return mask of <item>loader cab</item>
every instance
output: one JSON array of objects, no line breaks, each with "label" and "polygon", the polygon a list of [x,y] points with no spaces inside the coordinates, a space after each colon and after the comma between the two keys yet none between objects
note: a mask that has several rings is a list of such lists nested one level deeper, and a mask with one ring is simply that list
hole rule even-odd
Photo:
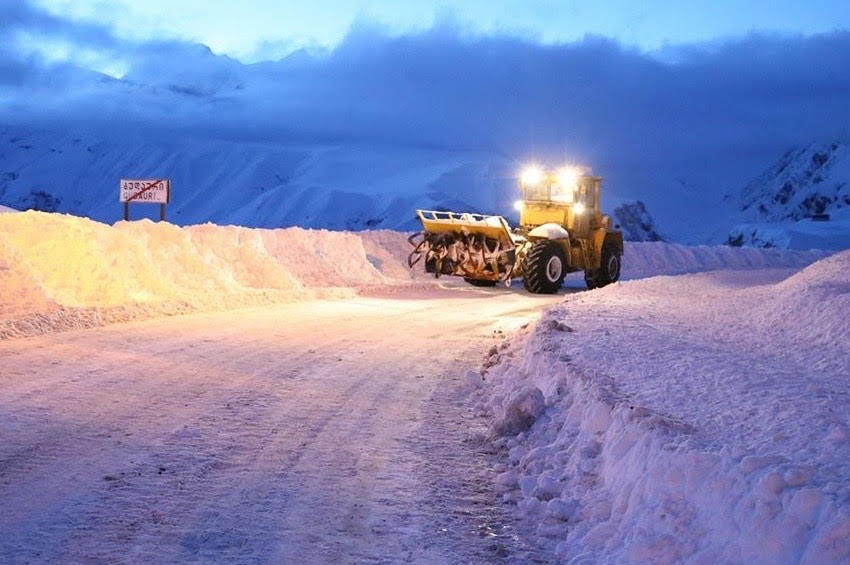
[{"label": "loader cab", "polygon": [[515,204],[520,213],[520,225],[527,230],[546,223],[555,223],[580,236],[586,234],[598,221],[601,178],[590,175],[577,167],[566,167],[556,171],[545,171],[536,167],[530,167],[521,175],[520,182],[522,199]]}]

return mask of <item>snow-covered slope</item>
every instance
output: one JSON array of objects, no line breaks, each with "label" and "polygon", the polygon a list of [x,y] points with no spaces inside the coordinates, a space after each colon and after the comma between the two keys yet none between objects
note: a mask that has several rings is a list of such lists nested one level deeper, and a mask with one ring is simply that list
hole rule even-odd
[{"label": "snow-covered slope", "polygon": [[[0,203],[17,208],[72,213],[107,222],[121,218],[121,207],[116,198],[120,178],[171,178],[173,199],[167,211],[170,220],[181,225],[211,221],[259,227],[294,226],[335,229],[416,229],[415,208],[450,209],[489,212],[510,210],[516,196],[514,164],[492,154],[360,145],[288,145],[281,143],[246,143],[156,134],[128,139],[7,127],[0,129]],[[131,208],[132,218],[159,213],[155,206],[136,205]]]},{"label": "snow-covered slope", "polygon": [[813,143],[800,149],[789,150],[770,168],[747,185],[741,192],[739,199],[741,209],[754,221],[773,221],[798,220],[822,213],[827,213],[850,206],[850,151],[845,143],[838,141],[825,143]]},{"label": "snow-covered slope", "polygon": [[623,233],[624,238],[628,241],[662,241],[663,239],[659,233],[654,220],[646,208],[643,202],[638,200],[623,202],[615,207],[612,214],[615,224],[619,226]]},{"label": "snow-covered slope", "polygon": [[654,277],[571,295],[524,335],[493,349],[485,365],[485,380],[467,377],[480,391],[481,410],[493,414],[493,430],[507,455],[497,482],[505,497],[536,530],[540,543],[570,563],[844,563],[850,560],[850,423],[848,416],[847,369],[850,365],[850,335],[846,321],[850,305],[850,255],[850,250],[824,259],[787,278],[788,270],[720,271],[675,277]]},{"label": "snow-covered slope", "polygon": [[812,143],[802,148],[789,150],[771,167],[743,188],[739,196],[726,199],[736,201],[744,223],[735,226],[729,234],[727,241],[730,245],[763,247],[845,249],[850,246],[850,157],[847,142],[832,141],[824,143]]},{"label": "snow-covered slope", "polygon": [[[520,164],[493,153],[442,150],[419,147],[354,143],[326,144],[253,143],[192,137],[166,132],[135,133],[131,140],[102,133],[60,133],[49,130],[7,126],[0,128],[0,203],[17,208],[69,213],[108,222],[121,218],[122,209],[116,198],[120,178],[171,178],[172,199],[167,212],[169,221],[182,225],[209,222],[257,227],[300,227],[345,230],[378,229],[416,230],[421,228],[413,213],[417,208],[501,214],[517,222],[513,204],[518,196],[516,177]],[[630,240],[658,240],[658,229],[643,203],[620,200],[607,185],[603,192],[603,206],[618,206],[615,218]],[[133,205],[130,217],[157,217],[156,206]]]}]

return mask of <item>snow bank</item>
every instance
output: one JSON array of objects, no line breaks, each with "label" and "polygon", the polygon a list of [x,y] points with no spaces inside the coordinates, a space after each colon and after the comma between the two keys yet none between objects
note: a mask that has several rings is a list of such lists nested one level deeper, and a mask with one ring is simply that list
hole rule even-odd
[{"label": "snow bank", "polygon": [[[492,414],[494,439],[508,454],[497,481],[498,488],[536,528],[542,545],[553,548],[564,563],[850,563],[850,415],[845,375],[850,364],[850,338],[846,321],[850,306],[850,251],[821,260],[778,284],[761,271],[652,278],[574,294],[546,313],[539,323],[491,351],[479,408]],[[546,407],[544,412],[516,411],[516,405],[536,396],[539,390]]]},{"label": "snow bank", "polygon": [[731,245],[753,247],[793,249],[831,249],[836,250],[850,248],[850,209],[842,209],[830,214],[830,220],[816,220],[809,218],[794,222],[781,222],[747,223],[736,226],[731,230],[727,240]]},{"label": "snow bank", "polygon": [[850,342],[850,325],[847,320],[850,313],[850,251],[845,251],[811,265],[773,287],[773,301],[759,301],[752,316],[762,330],[792,334],[802,343],[822,348],[846,347]]},{"label": "snow bank", "polygon": [[622,263],[622,280],[637,279],[661,275],[674,275],[728,269],[797,268],[805,266],[826,256],[828,252],[819,250],[801,251],[770,249],[737,248],[725,246],[690,246],[660,242],[626,242]]},{"label": "snow bank", "polygon": [[298,229],[270,230],[203,225],[182,228],[169,224],[146,221],[120,222],[112,226],[73,216],[32,212],[0,215],[0,338],[38,333],[54,329],[86,326],[153,315],[257,305],[305,299],[317,295],[341,295],[356,288],[410,281],[410,273],[401,267],[408,245],[401,234],[386,232],[347,233]]},{"label": "snow bank", "polygon": [[[419,269],[411,273],[406,264],[409,248],[405,234],[389,231],[341,232],[295,228],[269,230],[207,224],[187,227],[147,221],[119,222],[112,226],[73,216],[29,211],[0,217],[0,339],[162,315],[284,302],[318,296],[340,296],[365,289],[411,282],[411,276],[426,277]],[[661,243],[628,243],[624,263],[624,279],[725,268],[754,268],[768,266],[803,266],[824,255],[818,252],[795,252],[717,247],[691,247]]]}]

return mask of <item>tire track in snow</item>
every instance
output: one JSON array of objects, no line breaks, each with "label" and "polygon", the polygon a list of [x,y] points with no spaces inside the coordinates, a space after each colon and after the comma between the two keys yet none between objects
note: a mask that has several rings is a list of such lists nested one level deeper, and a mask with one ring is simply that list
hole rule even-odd
[{"label": "tire track in snow", "polygon": [[[410,300],[403,296],[330,301],[140,322],[19,341],[0,344],[0,425],[13,432],[0,448],[0,460],[16,461],[0,484],[0,504],[9,510],[0,519],[0,558],[7,562],[101,561],[123,563],[156,561],[260,563],[269,561],[483,562],[501,558],[489,548],[489,538],[476,535],[476,516],[500,515],[484,495],[491,480],[445,482],[447,475],[470,476],[471,468],[462,466],[468,444],[431,437],[465,421],[457,418],[445,429],[434,425],[445,399],[435,395],[453,376],[477,365],[492,340],[490,327],[517,328],[548,302],[514,293],[500,294],[449,290]],[[437,527],[444,511],[453,515],[451,544]],[[447,491],[458,494],[451,504],[435,504]],[[517,536],[503,541],[508,555]],[[440,312],[440,331],[434,331],[435,312]],[[129,354],[128,339],[137,346]]]}]

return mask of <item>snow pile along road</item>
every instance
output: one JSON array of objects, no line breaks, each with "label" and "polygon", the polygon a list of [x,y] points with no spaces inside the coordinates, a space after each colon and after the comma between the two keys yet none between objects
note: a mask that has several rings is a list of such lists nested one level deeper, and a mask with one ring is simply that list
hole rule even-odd
[{"label": "snow pile along road", "polygon": [[740,270],[774,268],[799,268],[826,256],[827,252],[815,250],[804,251],[773,249],[736,248],[725,246],[691,246],[661,242],[627,242],[622,265],[622,280],[638,279],[662,275],[674,275],[728,269]]},{"label": "snow pile along road", "polygon": [[506,499],[517,502],[520,512],[536,526],[541,543],[552,547],[565,562],[669,563],[673,562],[834,563],[850,561],[850,393],[846,387],[850,358],[850,335],[846,321],[850,306],[850,251],[819,261],[787,279],[788,270],[725,271],[634,281],[570,296],[522,336],[491,351],[481,403],[495,417],[493,429],[509,456],[497,481]]},{"label": "snow pile along road", "polygon": [[116,223],[114,227],[74,216],[28,212],[0,215],[0,338],[41,333],[49,331],[172,313],[220,310],[234,307],[296,301],[312,297],[351,295],[354,288],[409,282],[411,276],[403,262],[409,247],[402,234],[390,232],[334,232],[293,228],[281,230],[250,229],[230,226],[201,225],[182,228],[170,224],[145,221]]},{"label": "snow pile along road", "polygon": [[[147,221],[119,222],[111,226],[80,217],[32,212],[0,215],[0,339],[155,316],[286,302],[313,298],[351,295],[357,289],[410,283],[413,276],[425,277],[418,268],[410,272],[405,263],[410,248],[403,233],[388,231],[340,232],[294,228],[271,230],[207,224],[187,227]],[[726,268],[745,269],[784,266],[803,266],[825,255],[821,252],[797,252],[716,247],[692,247],[663,243],[629,243],[624,262],[624,279]]]}]

